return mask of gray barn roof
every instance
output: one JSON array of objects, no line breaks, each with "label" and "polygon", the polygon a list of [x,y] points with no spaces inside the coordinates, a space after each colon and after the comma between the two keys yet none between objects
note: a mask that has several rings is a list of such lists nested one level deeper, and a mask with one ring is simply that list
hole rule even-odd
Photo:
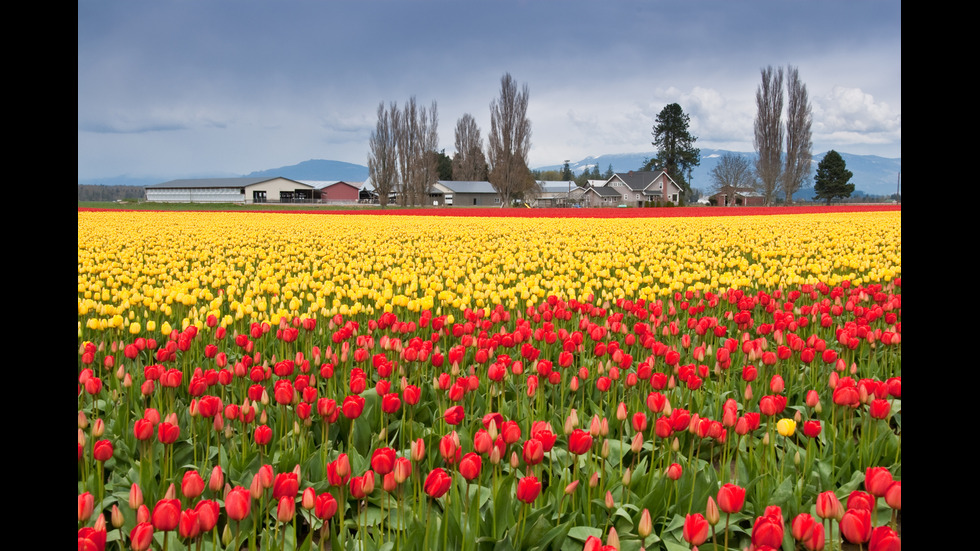
[{"label": "gray barn roof", "polygon": [[[192,188],[196,189],[209,188],[239,188],[277,179],[281,177],[242,177],[238,178],[214,178],[192,179],[181,179],[145,186],[149,188],[170,188],[181,189]],[[297,181],[286,178],[281,178],[303,186],[310,186]]]}]

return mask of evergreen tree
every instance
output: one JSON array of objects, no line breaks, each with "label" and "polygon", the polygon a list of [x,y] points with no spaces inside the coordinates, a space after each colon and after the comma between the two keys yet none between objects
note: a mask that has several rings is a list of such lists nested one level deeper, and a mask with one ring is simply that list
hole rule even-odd
[{"label": "evergreen tree", "polygon": [[657,156],[646,163],[644,170],[663,169],[682,187],[685,195],[690,192],[690,185],[686,177],[692,167],[700,165],[700,149],[694,147],[694,142],[698,139],[688,131],[690,117],[684,113],[679,104],[674,103],[666,106],[658,115],[652,133],[654,137],[653,145],[657,148]]},{"label": "evergreen tree", "polygon": [[855,191],[855,185],[849,182],[854,173],[846,169],[845,160],[835,150],[830,150],[820,162],[817,168],[814,187],[817,199],[826,199],[828,206],[833,198],[847,198]]}]

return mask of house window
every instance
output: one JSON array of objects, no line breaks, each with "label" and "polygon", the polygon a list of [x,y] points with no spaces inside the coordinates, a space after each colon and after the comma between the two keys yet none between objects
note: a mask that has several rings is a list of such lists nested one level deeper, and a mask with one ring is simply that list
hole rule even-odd
[{"label": "house window", "polygon": [[265,203],[267,200],[266,191],[257,190],[253,192],[253,203]]}]

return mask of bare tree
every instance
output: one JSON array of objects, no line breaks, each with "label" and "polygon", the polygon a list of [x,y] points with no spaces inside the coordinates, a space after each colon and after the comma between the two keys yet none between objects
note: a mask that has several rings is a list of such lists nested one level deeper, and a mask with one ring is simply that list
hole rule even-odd
[{"label": "bare tree", "polygon": [[510,203],[512,199],[521,198],[525,190],[529,189],[535,182],[527,166],[527,157],[530,146],[531,125],[526,115],[528,103],[528,88],[526,83],[519,93],[516,83],[508,72],[501,79],[501,96],[490,103],[491,125],[487,154],[489,169],[489,180],[500,198],[502,206]]},{"label": "bare tree", "polygon": [[[725,153],[721,158],[718,164],[711,170],[712,188],[712,193],[727,193],[730,200],[734,192],[738,191],[755,190],[758,184],[750,161],[743,156],[733,153]],[[734,200],[728,206],[735,205]]]},{"label": "bare tree", "polygon": [[395,103],[391,104],[389,109],[385,109],[384,103],[380,102],[378,108],[378,119],[376,129],[371,135],[370,142],[370,151],[368,161],[369,174],[374,187],[379,197],[379,202],[382,207],[386,207],[391,193],[397,184],[398,178],[398,160],[396,122],[398,109]]},{"label": "bare tree", "polygon": [[486,180],[487,176],[486,158],[483,152],[483,143],[478,125],[472,115],[465,113],[457,122],[455,134],[455,143],[456,153],[453,158],[453,179],[460,181],[481,181]]},{"label": "bare tree", "polygon": [[437,106],[434,100],[429,111],[424,107],[418,108],[414,95],[405,105],[398,119],[397,145],[401,178],[400,198],[402,205],[422,205],[428,195],[430,186],[437,178],[436,159],[433,153],[438,144],[437,128],[438,124]]},{"label": "bare tree", "polygon": [[807,86],[800,81],[797,68],[788,66],[786,74],[787,82],[786,157],[785,165],[782,178],[782,188],[785,194],[786,203],[791,203],[793,194],[804,186],[808,180],[811,172],[812,150],[812,110],[808,99]]},{"label": "bare tree", "polygon": [[781,116],[783,104],[783,93],[782,89],[783,73],[781,68],[774,69],[770,66],[761,70],[762,82],[756,93],[757,106],[758,110],[754,125],[754,146],[758,156],[756,163],[756,171],[761,184],[761,190],[767,207],[772,204],[780,182],[782,167],[782,135]]}]

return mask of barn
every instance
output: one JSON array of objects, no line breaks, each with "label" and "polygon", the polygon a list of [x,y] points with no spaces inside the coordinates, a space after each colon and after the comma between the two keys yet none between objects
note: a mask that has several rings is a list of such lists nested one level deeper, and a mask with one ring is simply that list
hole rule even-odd
[{"label": "barn", "polygon": [[315,188],[311,185],[281,177],[243,177],[231,178],[180,179],[152,185],[146,187],[146,201],[151,202],[194,203],[309,203],[313,201]]}]

